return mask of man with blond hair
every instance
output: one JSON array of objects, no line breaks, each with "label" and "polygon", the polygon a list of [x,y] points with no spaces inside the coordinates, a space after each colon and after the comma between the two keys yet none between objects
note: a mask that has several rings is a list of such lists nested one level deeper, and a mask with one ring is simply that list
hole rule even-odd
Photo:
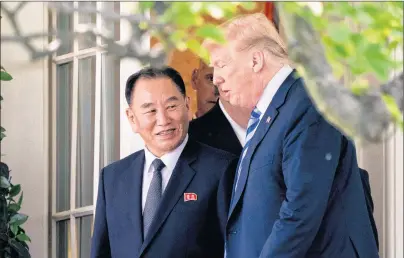
[{"label": "man with blond hair", "polygon": [[253,14],[236,18],[222,25],[227,42],[224,46],[209,42],[204,44],[210,52],[211,64],[214,68],[213,82],[232,105],[252,109],[246,135],[246,142],[241,155],[235,178],[226,231],[225,256],[231,258],[261,257],[280,258],[306,257],[315,258],[345,258],[358,257],[369,258],[378,257],[376,242],[373,236],[370,219],[367,213],[365,197],[353,142],[345,136],[326,120],[317,110],[305,89],[303,81],[290,66],[285,45],[272,23],[262,14]]},{"label": "man with blond hair", "polygon": [[[221,149],[239,156],[245,143],[245,138],[246,130],[251,110],[232,105],[221,95],[218,89],[213,83],[213,68],[208,66],[200,59],[200,64],[199,69],[195,69],[192,78],[193,88],[197,90],[198,104],[198,110],[199,114],[197,118],[191,121],[189,129],[190,137],[200,142],[215,148]],[[216,100],[211,104],[209,100],[216,95]]]}]

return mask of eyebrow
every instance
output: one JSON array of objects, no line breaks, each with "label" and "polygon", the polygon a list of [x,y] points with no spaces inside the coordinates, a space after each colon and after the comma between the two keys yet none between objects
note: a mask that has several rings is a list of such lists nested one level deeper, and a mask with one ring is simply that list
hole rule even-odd
[{"label": "eyebrow", "polygon": [[[139,107],[145,109],[149,108],[155,104],[152,103],[144,103]],[[165,102],[177,101],[179,99],[175,96],[171,96],[173,97],[168,98]]]},{"label": "eyebrow", "polygon": [[180,100],[175,96],[173,96],[169,98],[165,101],[166,103],[171,101],[175,101]]},{"label": "eyebrow", "polygon": [[152,104],[154,103],[143,103],[140,107],[144,109],[146,109],[154,105]]}]

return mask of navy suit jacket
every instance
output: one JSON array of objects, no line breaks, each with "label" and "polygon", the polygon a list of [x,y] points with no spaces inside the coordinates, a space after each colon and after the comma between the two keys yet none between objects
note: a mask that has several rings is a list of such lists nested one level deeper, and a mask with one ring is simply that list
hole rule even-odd
[{"label": "navy suit jacket", "polygon": [[[204,144],[226,151],[231,152],[239,157],[242,151],[242,147],[231,125],[225,116],[219,105],[218,101],[212,109],[202,116],[191,121],[189,127],[189,133],[190,137]],[[378,233],[373,214],[374,208],[369,179],[369,175],[366,170],[359,168],[363,187],[366,199],[368,213],[377,247],[379,246],[378,239]]]},{"label": "navy suit jacket", "polygon": [[[163,258],[173,258],[190,257],[194,258],[217,257],[223,257],[225,224],[227,220],[227,210],[231,196],[231,187],[227,181],[227,173],[233,173],[237,165],[237,158],[232,154],[189,140],[179,159],[164,193],[161,204],[147,236],[143,241],[142,233],[143,227],[141,206],[142,178],[145,158],[143,149],[103,169],[100,176],[91,255],[92,258],[100,257],[133,258],[140,257]],[[197,193],[197,201],[184,201],[184,193]]]},{"label": "navy suit jacket", "polygon": [[317,258],[345,258],[358,257],[369,258],[378,257],[378,251],[366,205],[366,201],[356,157],[356,152],[354,144],[326,121],[316,109],[305,89],[302,81],[294,70],[281,86],[262,117],[243,161],[238,185],[232,198],[227,227],[227,257],[232,258],[258,257],[279,258],[300,258],[304,257]]}]

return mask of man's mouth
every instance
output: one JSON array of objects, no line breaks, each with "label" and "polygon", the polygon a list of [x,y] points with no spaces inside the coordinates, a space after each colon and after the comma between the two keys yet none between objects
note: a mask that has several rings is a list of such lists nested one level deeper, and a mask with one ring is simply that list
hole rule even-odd
[{"label": "man's mouth", "polygon": [[173,133],[176,129],[175,128],[171,128],[173,129],[164,130],[157,133],[157,135],[163,136],[165,135],[169,135]]}]

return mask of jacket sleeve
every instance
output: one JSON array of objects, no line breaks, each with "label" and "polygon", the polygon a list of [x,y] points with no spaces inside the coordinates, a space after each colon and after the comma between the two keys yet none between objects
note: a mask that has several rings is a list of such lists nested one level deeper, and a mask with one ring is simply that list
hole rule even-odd
[{"label": "jacket sleeve", "polygon": [[233,183],[239,159],[235,157],[230,162],[228,166],[223,174],[219,184],[217,198],[217,203],[218,207],[217,208],[219,215],[220,224],[221,232],[225,240],[226,236],[226,227],[231,200],[232,196],[233,188]]},{"label": "jacket sleeve", "polygon": [[104,170],[102,170],[100,174],[99,181],[97,200],[95,216],[94,227],[92,239],[91,252],[91,258],[110,258],[111,256],[110,246],[108,232],[108,228],[106,216],[106,204],[105,197],[104,174]]},{"label": "jacket sleeve", "polygon": [[291,258],[304,257],[311,245],[317,233],[325,213],[335,174],[339,161],[341,145],[343,136],[334,128],[323,119],[318,113],[309,111],[307,119],[300,122],[300,126],[289,133],[283,145],[283,152],[282,171],[286,188],[286,195],[285,199],[282,203],[279,213],[279,219],[275,221],[271,234],[269,235],[261,252],[260,257],[281,258]]}]

